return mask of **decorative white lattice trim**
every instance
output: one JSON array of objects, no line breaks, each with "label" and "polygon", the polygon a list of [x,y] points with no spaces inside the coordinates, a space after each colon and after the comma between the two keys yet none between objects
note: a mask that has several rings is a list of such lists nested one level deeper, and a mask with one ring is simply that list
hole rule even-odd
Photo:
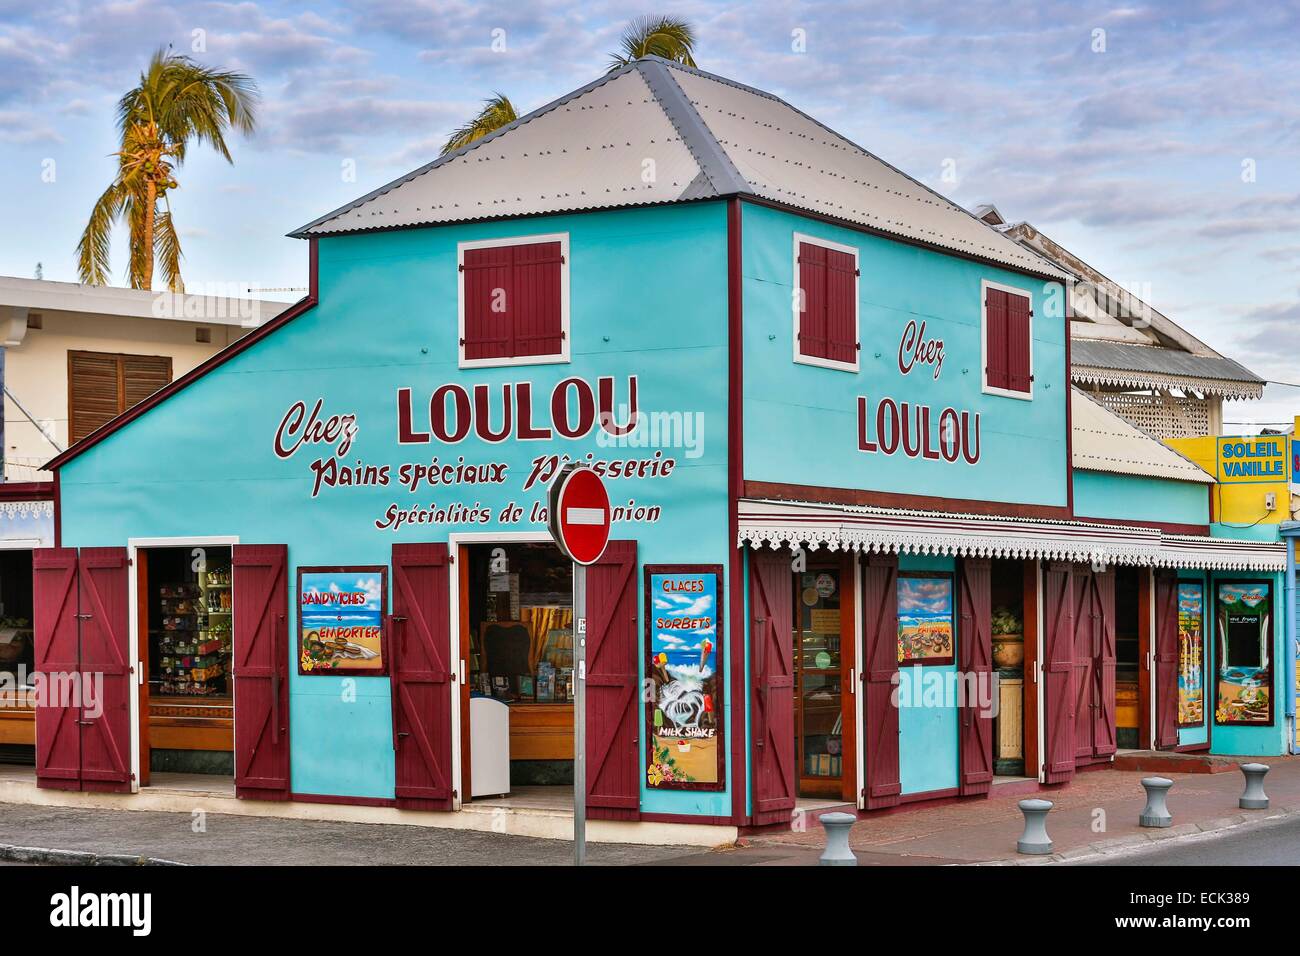
[{"label": "decorative white lattice trim", "polygon": [[1241,382],[1223,379],[1207,379],[1141,371],[1108,369],[1078,365],[1071,365],[1071,378],[1077,384],[1095,384],[1127,388],[1179,388],[1234,399],[1260,399],[1263,394],[1263,383],[1245,381]]},{"label": "decorative white lattice trim", "polygon": [[1182,567],[1215,570],[1280,570],[1285,568],[1285,547],[1279,543],[1164,534],[1157,529],[1049,519],[1029,521],[1001,516],[984,516],[786,502],[746,500],[741,502],[737,545],[777,550],[787,547],[855,552],[1051,560],[1146,567]]},{"label": "decorative white lattice trim", "polygon": [[8,519],[34,517],[53,517],[53,501],[48,500],[14,501],[6,501],[0,502],[0,516]]}]

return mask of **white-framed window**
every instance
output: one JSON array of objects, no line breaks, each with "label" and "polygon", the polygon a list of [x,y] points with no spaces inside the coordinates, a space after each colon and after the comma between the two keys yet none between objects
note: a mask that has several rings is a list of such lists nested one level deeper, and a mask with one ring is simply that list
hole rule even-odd
[{"label": "white-framed window", "polygon": [[1033,372],[1032,295],[1030,290],[982,279],[981,295],[982,389],[983,393],[1025,400],[1032,400],[1034,376]]},{"label": "white-framed window", "polygon": [[559,233],[461,242],[457,246],[459,367],[505,366],[569,362],[570,350],[569,233]]},{"label": "white-framed window", "polygon": [[798,363],[854,372],[859,371],[859,249],[795,232],[793,239],[793,284],[792,307],[793,331],[793,360]]}]

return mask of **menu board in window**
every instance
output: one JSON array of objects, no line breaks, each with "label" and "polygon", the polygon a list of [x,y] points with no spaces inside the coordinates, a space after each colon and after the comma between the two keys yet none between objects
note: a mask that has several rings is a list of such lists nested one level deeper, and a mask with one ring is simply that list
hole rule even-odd
[{"label": "menu board in window", "polygon": [[1220,724],[1270,725],[1273,719],[1272,706],[1271,638],[1273,624],[1272,586],[1269,581],[1254,582],[1219,582],[1216,593],[1217,641],[1215,722]]}]

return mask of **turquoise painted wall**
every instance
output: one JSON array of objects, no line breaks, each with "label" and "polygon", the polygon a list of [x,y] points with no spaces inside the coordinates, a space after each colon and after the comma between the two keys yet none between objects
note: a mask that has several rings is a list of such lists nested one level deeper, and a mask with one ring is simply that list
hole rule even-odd
[{"label": "turquoise painted wall", "polygon": [[[1065,332],[1059,285],[765,207],[743,206],[745,477],[751,480],[1064,507],[1067,497]],[[860,369],[857,373],[793,363],[794,233],[799,232],[859,249]],[[980,457],[978,463],[936,461],[859,451],[857,397],[866,396],[871,410],[884,398],[930,407],[932,431],[947,406],[980,415]],[[1032,299],[1034,398],[1030,401],[982,393],[981,283],[984,279],[1024,289]],[[916,366],[906,376],[899,371],[899,342],[910,320],[926,322],[926,337],[943,339],[945,356],[938,380],[928,366]]]},{"label": "turquoise painted wall", "polygon": [[1219,582],[1238,581],[1271,581],[1273,590],[1272,599],[1274,611],[1271,617],[1272,634],[1271,646],[1273,721],[1266,726],[1223,725],[1215,722],[1210,731],[1211,752],[1215,754],[1254,756],[1267,756],[1287,753],[1286,710],[1286,682],[1289,676],[1286,672],[1283,574],[1259,572],[1212,572],[1210,593],[1212,625],[1212,648],[1207,703],[1213,712],[1217,696],[1217,672],[1221,651],[1215,598]]},{"label": "turquoise painted wall", "polygon": [[[63,541],[66,546],[125,545],[130,537],[236,535],[245,543],[287,543],[292,583],[298,565],[388,564],[393,542],[446,541],[448,532],[544,531],[539,523],[502,523],[498,512],[509,503],[545,502],[545,487],[522,490],[533,459],[550,454],[612,458],[672,457],[678,464],[671,477],[611,480],[613,505],[630,500],[663,508],[661,520],[616,524],[615,535],[638,538],[640,563],[725,563],[731,552],[725,507],[727,315],[725,205],[714,203],[366,234],[319,241],[319,305],[68,464],[62,471]],[[500,423],[499,390],[501,383],[533,382],[535,419],[546,419],[553,385],[572,376],[614,376],[619,403],[627,400],[628,376],[638,376],[640,411],[700,414],[702,446],[605,448],[593,437],[488,445],[472,434],[455,447],[397,444],[396,389],[411,387],[419,411],[442,383],[493,385],[493,425]],[[470,370],[457,368],[457,241],[569,232],[572,304],[571,363]],[[338,676],[301,676],[290,666],[292,787],[301,793],[390,798],[394,788],[388,679],[357,678],[356,702],[348,703]],[[273,436],[291,403],[324,398],[323,415],[355,413],[359,432],[342,462],[397,466],[405,462],[505,462],[509,468],[506,484],[423,488],[414,494],[399,486],[323,488],[313,500],[310,463],[331,450],[305,447],[286,461],[273,454]],[[487,523],[428,524],[380,531],[375,523],[394,502],[404,507],[453,502],[490,508]],[[730,814],[730,793],[644,792],[645,812]],[[745,706],[728,695],[724,706],[728,721]]]},{"label": "turquoise painted wall", "polygon": [[[941,678],[945,687],[953,687],[958,667],[954,664],[904,667],[900,675],[899,714],[900,781],[903,794],[921,793],[956,787],[959,779],[958,710],[952,697],[926,698],[925,688]],[[899,555],[899,572],[916,571],[955,573],[956,566],[954,558]],[[953,583],[955,641],[960,642],[964,637],[959,631],[956,603],[956,587]],[[920,704],[916,705],[915,687],[919,683]]]},{"label": "turquoise painted wall", "polygon": [[1143,476],[1122,475],[1104,472],[1074,470],[1074,510],[1079,518],[1209,525],[1209,495],[1206,485],[1195,482],[1170,480]]}]

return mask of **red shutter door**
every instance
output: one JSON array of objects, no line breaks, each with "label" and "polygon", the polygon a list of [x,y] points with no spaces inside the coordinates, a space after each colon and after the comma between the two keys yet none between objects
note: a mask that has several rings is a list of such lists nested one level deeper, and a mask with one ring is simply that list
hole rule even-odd
[{"label": "red shutter door", "polygon": [[872,554],[864,558],[864,578],[862,612],[864,625],[864,676],[865,806],[870,809],[897,805],[901,791],[899,760],[899,715],[893,699],[898,663],[897,555]]},{"label": "red shutter door", "polygon": [[389,644],[395,760],[395,794],[398,807],[408,809],[449,810],[453,808],[451,727],[453,699],[450,659],[450,561],[446,544],[395,544],[392,551],[393,601]]},{"label": "red shutter door", "polygon": [[856,362],[857,342],[857,270],[853,255],[844,252],[827,249],[826,254],[826,325],[827,347],[826,357],[832,360],[851,364]]},{"label": "red shutter door", "polygon": [[1178,637],[1177,573],[1171,570],[1160,569],[1156,571],[1155,590],[1155,682],[1156,748],[1169,749],[1178,745],[1177,687]]},{"label": "red shutter door", "polygon": [[1044,782],[1057,783],[1069,780],[1074,774],[1075,761],[1073,675],[1073,661],[1075,634],[1074,620],[1075,602],[1072,564],[1052,563],[1043,570],[1044,610],[1044,659],[1043,668],[1045,721]]},{"label": "red shutter door", "polygon": [[68,677],[79,672],[80,657],[78,627],[78,558],[76,549],[36,549],[33,560],[34,656],[35,670],[46,683],[46,694],[35,709],[36,771],[38,787],[71,790],[80,789],[81,737],[79,702],[53,693],[53,688],[64,686]]},{"label": "red shutter door", "polygon": [[464,354],[465,360],[504,358],[514,355],[511,316],[515,308],[513,301],[515,290],[511,288],[512,246],[465,249],[463,264]]},{"label": "red shutter door", "polygon": [[1097,653],[1094,665],[1095,698],[1097,703],[1094,733],[1094,756],[1103,757],[1116,753],[1117,748],[1116,667],[1116,630],[1115,607],[1116,577],[1113,569],[1092,574],[1096,627],[1095,634]]},{"label": "red shutter door", "polygon": [[1081,565],[1076,567],[1073,579],[1073,592],[1075,604],[1075,633],[1071,688],[1073,704],[1075,747],[1074,752],[1076,761],[1085,761],[1093,755],[1095,742],[1094,737],[1096,714],[1094,668],[1097,652],[1097,620],[1091,568]]},{"label": "red shutter door", "polygon": [[960,566],[960,612],[961,629],[957,635],[960,672],[969,696],[960,712],[960,792],[964,795],[988,793],[993,775],[993,717],[978,699],[970,699],[970,689],[992,688],[991,593],[991,562],[986,559],[963,559]]},{"label": "red shutter door", "polygon": [[802,309],[799,325],[799,354],[803,356],[829,358],[827,327],[828,296],[827,291],[827,248],[813,244],[801,243],[799,247],[799,265],[798,276],[802,293],[801,300]]},{"label": "red shutter door", "polygon": [[793,625],[793,581],[789,553],[755,549],[750,555],[750,631],[752,686],[751,716],[753,809],[755,825],[790,820],[796,801],[794,754],[793,667],[792,629]]},{"label": "red shutter door", "polygon": [[586,576],[587,618],[586,663],[586,770],[588,810],[591,818],[633,820],[639,817],[640,769],[637,675],[638,671],[637,580],[637,550],[635,541],[610,541],[600,560],[587,568]]},{"label": "red shutter door", "polygon": [[128,560],[125,548],[82,548],[80,554],[80,632],[82,681],[101,679],[102,712],[94,718],[83,708],[81,719],[81,777],[83,790],[115,792],[128,792],[132,789],[130,697],[135,688],[130,660],[128,625]]},{"label": "red shutter door", "polygon": [[1031,336],[1031,317],[1030,298],[1023,296],[1005,293],[1007,341],[1007,357],[1006,362],[1008,389],[1020,392],[1030,392],[1032,377],[1030,340]]},{"label": "red shutter door", "polygon": [[233,549],[233,678],[236,797],[269,800],[288,800],[290,788],[288,661],[288,622],[287,546],[281,545],[236,545]]},{"label": "red shutter door", "polygon": [[1009,338],[1007,296],[1002,290],[986,287],[985,343],[986,383],[989,387],[1005,389],[1009,388],[1009,373],[1007,365],[1008,343]]},{"label": "red shutter door", "polygon": [[511,287],[514,299],[510,309],[514,342],[514,356],[557,355],[563,351],[561,284],[562,255],[560,242],[524,243],[509,248],[513,249],[513,279]]}]

